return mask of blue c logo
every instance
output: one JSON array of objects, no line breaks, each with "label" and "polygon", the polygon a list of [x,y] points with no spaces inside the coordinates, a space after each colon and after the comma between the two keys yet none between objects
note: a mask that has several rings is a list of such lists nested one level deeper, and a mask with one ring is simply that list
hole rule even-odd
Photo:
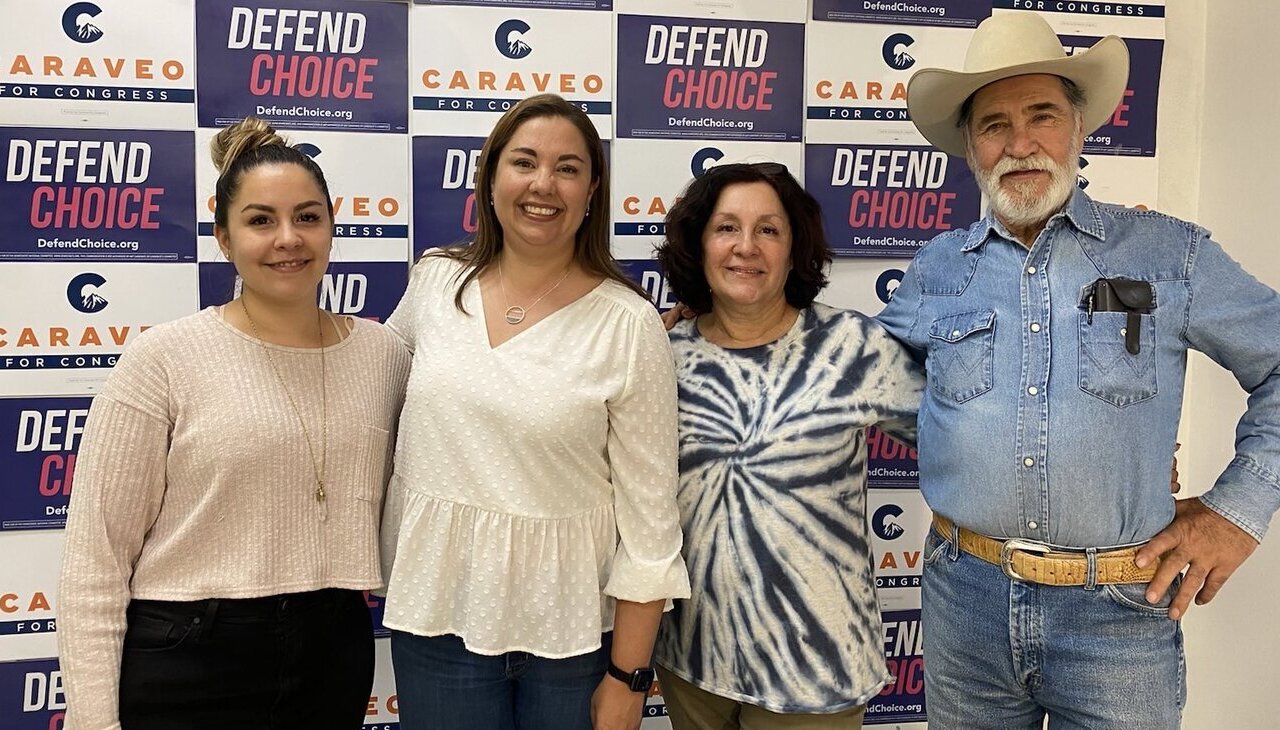
[{"label": "blue c logo", "polygon": [[1080,189],[1086,189],[1090,183],[1088,179],[1083,174],[1083,170],[1089,165],[1089,161],[1085,157],[1080,157],[1079,160],[1077,179],[1077,184]]},{"label": "blue c logo", "polygon": [[897,288],[900,284],[905,274],[904,271],[896,269],[888,269],[881,273],[876,282],[876,293],[878,297],[883,303],[888,304]]},{"label": "blue c logo", "polygon": [[90,20],[102,12],[98,6],[91,2],[76,2],[67,7],[62,16],[62,27],[65,34],[74,41],[87,44],[95,41],[103,35],[103,31]]},{"label": "blue c logo", "polygon": [[108,305],[108,301],[95,291],[86,292],[86,289],[95,289],[105,284],[106,279],[97,273],[87,272],[76,276],[70,282],[67,288],[67,298],[72,307],[81,312],[92,313],[100,311]]},{"label": "blue c logo", "polygon": [[313,159],[317,157],[321,153],[321,149],[315,145],[310,143],[301,143],[294,145],[294,148]]},{"label": "blue c logo", "polygon": [[871,523],[872,529],[876,535],[885,540],[893,540],[901,536],[906,531],[894,518],[900,517],[903,513],[902,507],[892,504],[885,504],[874,513]]},{"label": "blue c logo", "polygon": [[887,65],[898,70],[905,70],[913,66],[917,60],[905,51],[914,43],[914,38],[904,33],[896,33],[887,37],[882,47],[882,56]]},{"label": "blue c logo", "polygon": [[521,38],[512,39],[513,34],[524,34],[530,30],[530,26],[522,20],[516,19],[510,19],[499,25],[495,33],[495,44],[499,52],[507,58],[516,59],[524,58],[532,52],[532,48]]},{"label": "blue c logo", "polygon": [[691,160],[691,172],[695,178],[701,177],[713,163],[718,161],[724,157],[724,153],[716,147],[706,147],[696,151]]}]

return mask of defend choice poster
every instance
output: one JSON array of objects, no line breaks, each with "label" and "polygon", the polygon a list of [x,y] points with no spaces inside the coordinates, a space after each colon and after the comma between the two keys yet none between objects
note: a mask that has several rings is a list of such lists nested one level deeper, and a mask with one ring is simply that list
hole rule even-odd
[{"label": "defend choice poster", "polygon": [[721,139],[768,141],[801,141],[803,122],[804,24],[621,15],[617,19],[617,59],[619,87],[628,90],[618,100],[617,132],[619,137]]},{"label": "defend choice poster", "polygon": [[90,402],[90,398],[0,398],[0,470],[6,476],[0,491],[0,531],[61,528],[65,524],[77,453]]},{"label": "defend choice poster", "polygon": [[806,144],[806,188],[822,205],[824,224],[832,249],[837,255],[911,257],[934,236],[949,230],[966,227],[979,218],[981,197],[972,175],[964,161],[928,146],[863,145],[828,145]]},{"label": "defend choice poster", "polygon": [[322,0],[279,0],[267,3],[244,3],[237,0],[201,0],[196,6],[196,41],[199,94],[198,122],[201,127],[227,126],[251,114],[263,118],[277,128],[402,133],[408,130],[408,6],[399,2]]},{"label": "defend choice poster", "polygon": [[0,261],[123,261],[178,262],[194,260],[194,140],[192,132],[166,131],[67,129],[0,127],[0,222]]}]

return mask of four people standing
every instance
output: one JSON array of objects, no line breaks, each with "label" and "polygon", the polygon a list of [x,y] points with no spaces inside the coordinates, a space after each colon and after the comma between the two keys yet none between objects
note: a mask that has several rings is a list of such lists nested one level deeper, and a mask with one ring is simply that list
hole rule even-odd
[{"label": "four people standing", "polygon": [[[690,593],[676,508],[676,383],[679,379],[680,512],[694,592],[666,618],[657,653],[675,725],[853,727],[885,680],[865,523],[865,426],[886,422],[905,431],[920,405],[921,489],[937,517],[924,551],[930,721],[941,727],[1038,727],[1046,715],[1063,726],[1176,728],[1186,687],[1178,619],[1193,596],[1206,602],[1255,546],[1280,503],[1278,409],[1280,297],[1241,270],[1201,228],[1163,215],[1095,203],[1074,185],[1082,139],[1111,115],[1128,77],[1124,43],[1111,37],[1071,59],[1038,15],[999,14],[978,27],[963,73],[926,68],[912,79],[908,106],[919,130],[942,150],[967,157],[992,210],[969,229],[939,236],[918,255],[880,321],[902,344],[860,315],[815,304],[829,257],[815,203],[778,164],[722,165],[693,183],[671,214],[661,258],[678,295],[702,316],[672,333],[676,367],[655,314],[608,254],[608,177],[599,137],[582,111],[551,94],[528,98],[504,115],[485,144],[478,173],[479,231],[469,246],[427,252],[389,326],[414,354],[382,529],[387,611],[405,727],[635,727],[653,674],[648,665],[663,610]],[[219,135],[218,241],[245,283],[237,301],[153,330],[131,347],[91,411],[68,534],[60,635],[74,727],[233,726],[238,718],[318,710],[314,727],[341,726],[367,696],[373,654],[359,589],[380,585],[373,547],[389,442],[409,356],[384,330],[319,311],[314,294],[331,242],[332,208],[320,169],[261,125],[248,121]],[[1233,463],[1205,497],[1173,503],[1163,481],[1180,410],[1185,351],[1195,348],[1229,368],[1252,395]],[[266,661],[283,689],[264,695],[245,661]],[[263,481],[303,494],[264,503]],[[139,690],[166,681],[163,700]]]}]

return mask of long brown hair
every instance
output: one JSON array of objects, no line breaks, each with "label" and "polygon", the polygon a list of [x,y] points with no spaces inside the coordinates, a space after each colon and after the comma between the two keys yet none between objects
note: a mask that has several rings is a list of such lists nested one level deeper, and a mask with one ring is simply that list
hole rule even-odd
[{"label": "long brown hair", "polygon": [[525,98],[502,115],[487,138],[480,154],[475,191],[478,215],[477,232],[470,243],[446,248],[432,254],[449,258],[466,264],[465,275],[461,272],[455,296],[455,306],[465,314],[462,298],[464,289],[493,264],[503,247],[503,230],[492,207],[488,203],[492,196],[492,184],[499,157],[521,125],[534,118],[559,117],[572,123],[582,136],[589,154],[593,180],[598,186],[590,199],[586,216],[575,235],[574,259],[586,272],[619,282],[647,299],[646,293],[622,272],[611,253],[609,229],[610,196],[608,171],[602,144],[594,124],[581,109],[555,94],[540,94]]}]

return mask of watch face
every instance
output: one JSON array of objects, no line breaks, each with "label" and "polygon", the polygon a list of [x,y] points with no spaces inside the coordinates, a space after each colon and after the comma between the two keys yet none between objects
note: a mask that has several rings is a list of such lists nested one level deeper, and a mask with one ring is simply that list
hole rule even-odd
[{"label": "watch face", "polygon": [[634,671],[631,677],[630,684],[630,690],[637,692],[648,692],[652,686],[655,678],[655,671],[651,668],[642,668]]}]

